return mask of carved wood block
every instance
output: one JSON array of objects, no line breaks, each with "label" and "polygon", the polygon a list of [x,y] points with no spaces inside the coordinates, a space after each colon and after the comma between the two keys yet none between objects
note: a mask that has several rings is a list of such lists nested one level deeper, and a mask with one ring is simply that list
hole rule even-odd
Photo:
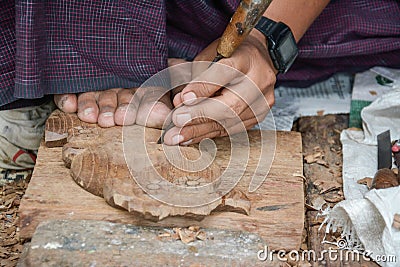
[{"label": "carved wood block", "polygon": [[[233,189],[226,195],[221,194],[218,199],[205,205],[189,207],[181,207],[161,202],[154,197],[157,193],[167,189],[154,179],[154,174],[151,169],[155,169],[162,177],[167,182],[175,184],[180,187],[200,187],[216,180],[222,173],[220,165],[205,151],[201,152],[197,147],[164,146],[156,143],[161,133],[160,130],[146,128],[136,125],[125,127],[125,133],[133,135],[131,140],[143,132],[144,140],[138,139],[137,143],[145,142],[146,148],[142,156],[137,148],[133,151],[135,157],[140,159],[148,156],[152,164],[139,173],[145,184],[139,185],[133,178],[125,161],[122,134],[122,127],[101,128],[96,125],[81,122],[75,114],[67,114],[57,111],[51,115],[46,126],[46,138],[51,136],[50,140],[45,139],[45,143],[52,147],[64,143],[62,157],[67,167],[71,169],[71,176],[82,188],[95,195],[102,197],[112,206],[125,209],[144,218],[157,221],[169,216],[182,216],[191,217],[199,220],[210,214],[213,210],[224,211],[229,211],[248,214],[251,206],[246,194],[237,189]],[[187,172],[180,165],[194,164],[185,168],[193,171],[198,166],[202,167],[203,163],[212,162],[197,172]],[[55,141],[56,137],[62,137],[62,141]],[[134,147],[141,144],[133,143]],[[183,159],[188,159],[184,163]]]},{"label": "carved wood block", "polygon": [[[264,165],[265,161],[260,155],[261,136],[259,131],[249,131],[250,152],[246,168],[242,178],[238,183],[235,188],[246,194],[251,204],[249,215],[233,212],[215,210],[201,221],[195,220],[191,217],[177,216],[170,216],[160,221],[155,222],[136,215],[125,210],[112,207],[105,202],[104,198],[96,196],[81,188],[71,177],[70,172],[62,159],[62,147],[47,148],[42,142],[38,152],[37,162],[30,182],[19,208],[20,220],[20,237],[24,239],[31,238],[38,224],[43,221],[59,219],[66,220],[96,220],[144,226],[173,227],[187,227],[196,225],[202,228],[210,228],[249,232],[260,235],[271,250],[284,249],[288,251],[300,248],[304,223],[304,189],[301,175],[303,171],[303,160],[300,134],[296,132],[276,132],[276,143],[272,143],[275,152],[272,165],[267,177],[256,191],[249,193],[248,188],[253,176],[259,177],[257,166]],[[224,171],[227,166],[226,159],[231,151],[226,138],[214,139],[218,148],[216,162]],[[239,174],[243,169],[237,168]],[[103,167],[102,163],[97,168]],[[267,144],[269,140],[267,132]]]}]

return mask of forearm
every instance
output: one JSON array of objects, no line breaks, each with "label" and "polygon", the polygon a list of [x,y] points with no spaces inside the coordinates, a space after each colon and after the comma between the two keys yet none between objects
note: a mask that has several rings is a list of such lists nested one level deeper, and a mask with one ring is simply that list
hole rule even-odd
[{"label": "forearm", "polygon": [[[297,42],[299,41],[313,22],[319,15],[326,6],[330,1],[328,0],[273,0],[272,2],[264,14],[264,16],[272,20],[279,22],[279,21],[283,22],[290,27],[292,31]],[[251,34],[258,38],[265,38],[261,33],[254,29]]]},{"label": "forearm", "polygon": [[330,1],[328,0],[273,0],[272,2],[264,14],[264,16],[275,21],[279,21],[283,22],[289,26],[293,33],[296,40],[298,42],[313,22],[319,15],[326,6]]}]

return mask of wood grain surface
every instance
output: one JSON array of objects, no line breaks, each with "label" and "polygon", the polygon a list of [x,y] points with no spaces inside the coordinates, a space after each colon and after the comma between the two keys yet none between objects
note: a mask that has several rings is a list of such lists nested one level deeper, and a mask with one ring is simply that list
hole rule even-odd
[{"label": "wood grain surface", "polygon": [[[302,162],[301,137],[299,133],[291,132],[276,132],[276,149],[272,166],[265,181],[254,193],[247,192],[252,176],[257,168],[258,162],[260,138],[260,131],[250,131],[250,155],[247,167],[243,177],[237,185],[235,189],[245,193],[251,204],[249,215],[234,212],[220,211],[215,211],[200,221],[191,218],[169,217],[157,222],[152,221],[120,209],[107,205],[103,198],[94,195],[84,190],[75,183],[71,177],[69,169],[65,165],[62,158],[62,147],[47,148],[43,142],[39,150],[37,162],[28,188],[20,206],[21,226],[21,238],[30,238],[39,222],[51,219],[86,219],[101,220],[147,226],[184,227],[195,225],[206,228],[214,228],[245,231],[259,234],[265,241],[271,249],[280,249],[291,250],[300,248],[304,223],[304,195],[302,173]],[[226,141],[222,138],[215,141],[219,151],[223,156],[228,148],[224,145]],[[100,168],[104,167],[104,161],[100,160],[95,168]],[[224,168],[222,159],[217,163]],[[217,155],[217,159],[224,158]]]}]

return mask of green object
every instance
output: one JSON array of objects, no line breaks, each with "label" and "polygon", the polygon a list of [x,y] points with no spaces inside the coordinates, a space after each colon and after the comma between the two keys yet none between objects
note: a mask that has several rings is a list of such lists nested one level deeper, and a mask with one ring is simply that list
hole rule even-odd
[{"label": "green object", "polygon": [[371,101],[357,100],[352,100],[351,103],[350,113],[349,122],[349,127],[362,128],[362,124],[361,111],[362,109],[372,103]]},{"label": "green object", "polygon": [[377,75],[375,78],[378,84],[382,85],[383,86],[392,86],[390,85],[394,82],[393,81],[381,75]]}]

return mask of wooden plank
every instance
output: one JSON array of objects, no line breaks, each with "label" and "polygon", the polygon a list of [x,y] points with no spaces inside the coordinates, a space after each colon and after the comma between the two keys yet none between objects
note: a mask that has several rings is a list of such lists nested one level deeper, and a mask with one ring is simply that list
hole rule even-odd
[{"label": "wooden plank", "polygon": [[[47,148],[43,143],[39,149],[37,162],[29,185],[20,206],[21,225],[20,238],[30,238],[39,222],[51,219],[102,220],[113,222],[147,226],[178,227],[186,227],[192,225],[198,225],[205,228],[214,228],[252,232],[259,234],[271,249],[296,250],[300,248],[304,223],[304,195],[302,173],[301,137],[299,133],[291,132],[277,132],[276,152],[272,166],[267,178],[256,192],[247,194],[251,204],[250,216],[233,212],[215,212],[200,221],[179,217],[170,217],[158,222],[149,221],[122,210],[114,208],[106,204],[104,200],[89,193],[78,186],[72,179],[62,160],[62,148]],[[245,174],[237,186],[239,189],[247,190],[251,176]],[[251,140],[252,150],[256,143]],[[248,165],[255,164],[251,161]]]}]

